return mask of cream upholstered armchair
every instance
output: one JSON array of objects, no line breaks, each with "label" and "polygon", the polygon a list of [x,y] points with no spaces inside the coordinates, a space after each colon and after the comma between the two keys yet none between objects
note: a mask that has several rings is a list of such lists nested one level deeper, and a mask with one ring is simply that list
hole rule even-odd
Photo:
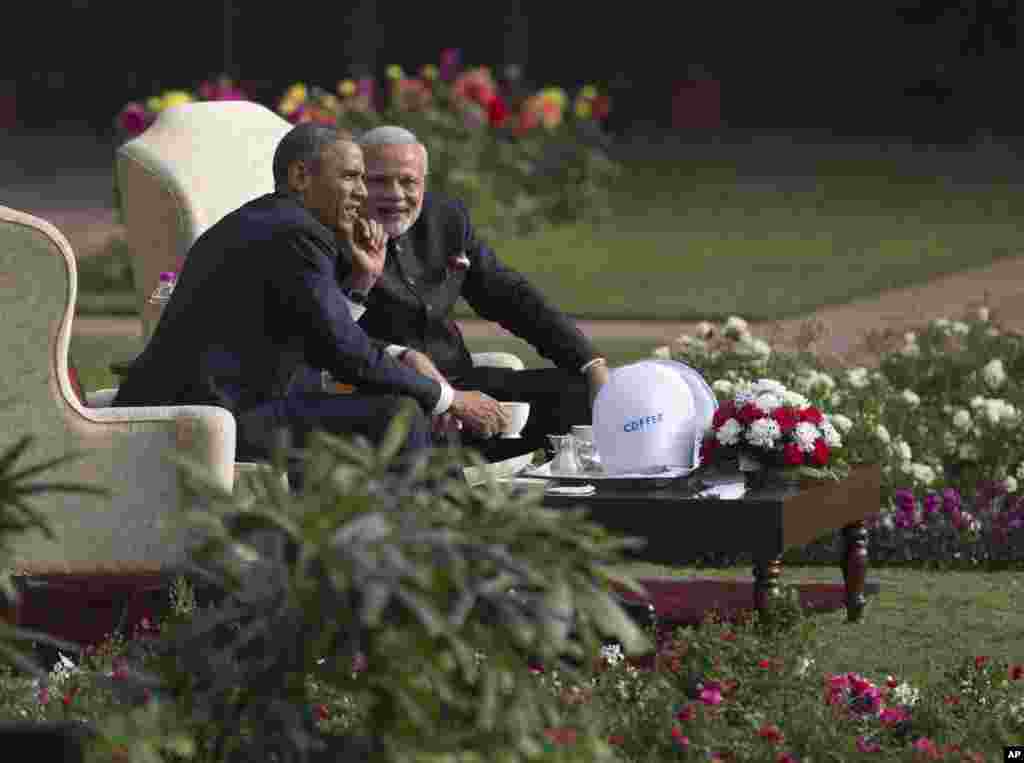
[{"label": "cream upholstered armchair", "polygon": [[[178,271],[189,248],[204,231],[239,206],[273,190],[272,158],[278,142],[293,126],[266,107],[244,100],[185,104],[165,109],[150,128],[118,149],[116,167],[123,217],[132,254],[138,302],[143,319],[144,341],[148,339],[159,317],[159,308],[147,303],[161,271]],[[475,365],[523,369],[522,360],[509,353],[492,352],[472,354]],[[489,473],[500,477],[518,471],[530,462],[529,454],[487,466]],[[467,478],[472,484],[486,478],[480,470],[468,469]]]},{"label": "cream upholstered armchair", "polygon": [[199,460],[224,490],[232,488],[236,422],[228,410],[211,406],[142,407],[127,408],[93,407],[110,403],[114,390],[101,390],[83,401],[69,372],[68,355],[77,290],[76,261],[67,239],[48,222],[0,205],[0,312],[3,316],[0,386],[7,401],[0,408],[1,451],[25,435],[35,435],[35,445],[26,453],[25,462],[40,463],[77,450],[82,456],[38,477],[41,483],[71,482],[108,488],[113,497],[57,493],[38,495],[30,502],[52,522],[57,538],[52,542],[35,533],[24,536],[14,548],[13,570],[20,575],[157,573],[185,560],[186,538],[184,532],[167,535],[157,522],[177,512],[185,496],[177,470],[165,457],[176,449]]}]

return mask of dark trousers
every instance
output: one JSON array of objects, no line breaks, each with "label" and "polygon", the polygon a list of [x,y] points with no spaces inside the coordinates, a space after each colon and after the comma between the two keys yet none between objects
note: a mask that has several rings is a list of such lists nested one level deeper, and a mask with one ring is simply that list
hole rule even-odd
[{"label": "dark trousers", "polygon": [[572,425],[592,424],[588,384],[582,375],[555,368],[530,369],[522,371],[503,368],[478,367],[459,377],[450,380],[457,389],[481,391],[502,402],[530,402],[530,414],[521,439],[494,438],[487,440],[475,436],[464,429],[460,436],[462,446],[477,449],[490,463],[544,448],[550,451],[551,447],[547,435],[560,435],[569,433]]}]

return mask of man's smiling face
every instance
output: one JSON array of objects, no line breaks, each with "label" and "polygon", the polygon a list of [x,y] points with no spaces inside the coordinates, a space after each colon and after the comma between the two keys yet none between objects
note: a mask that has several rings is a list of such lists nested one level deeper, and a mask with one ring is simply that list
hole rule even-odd
[{"label": "man's smiling face", "polygon": [[425,148],[419,144],[398,144],[394,145],[371,145],[363,148],[365,158],[368,194],[367,213],[370,218],[379,221],[389,236],[396,237],[405,233],[417,220],[421,211],[424,197],[427,159]]}]

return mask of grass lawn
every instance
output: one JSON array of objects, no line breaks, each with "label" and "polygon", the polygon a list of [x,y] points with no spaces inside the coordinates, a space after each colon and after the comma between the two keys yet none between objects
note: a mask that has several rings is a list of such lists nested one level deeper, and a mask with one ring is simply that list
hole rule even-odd
[{"label": "grass lawn", "polygon": [[[848,624],[844,610],[812,615],[823,628],[823,646],[814,657],[821,673],[855,671],[879,680],[890,674],[919,687],[933,674],[933,664],[944,670],[962,655],[998,657],[1024,663],[1024,571],[976,572],[938,572],[898,568],[868,568],[868,580],[879,581],[880,593],[870,597],[861,623]],[[749,568],[710,569],[670,568],[636,563],[622,569],[635,577],[666,576],[752,580]],[[782,583],[842,582],[842,577],[837,564],[833,567],[783,567]]]},{"label": "grass lawn", "polygon": [[[567,226],[520,239],[493,241],[494,249],[505,262],[525,273],[562,309],[580,317],[651,319],[722,319],[733,313],[756,321],[789,318],[892,288],[926,281],[1024,252],[1024,229],[1017,224],[1024,210],[1024,195],[995,169],[976,170],[971,185],[950,179],[965,158],[936,154],[929,162],[888,159],[882,152],[860,159],[828,158],[827,149],[793,146],[767,168],[739,155],[731,161],[678,158],[658,162],[631,160],[613,192],[614,218],[606,223]],[[80,306],[82,313],[132,312],[134,296],[83,293]],[[83,276],[83,292],[95,291],[102,279]],[[761,164],[771,159],[771,149],[763,148]],[[462,304],[459,315],[473,314]]]}]

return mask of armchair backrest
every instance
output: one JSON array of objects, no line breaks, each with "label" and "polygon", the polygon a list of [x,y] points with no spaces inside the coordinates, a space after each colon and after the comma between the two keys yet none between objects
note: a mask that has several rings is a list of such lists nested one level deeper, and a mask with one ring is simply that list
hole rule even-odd
[{"label": "armchair backrest", "polygon": [[134,278],[146,339],[160,309],[147,303],[161,272],[180,269],[183,257],[199,235],[230,212],[249,201],[273,190],[272,161],[277,144],[293,125],[265,107],[248,101],[216,101],[178,105],[164,110],[150,128],[117,150],[116,169],[124,223],[133,256]]},{"label": "armchair backrest", "polygon": [[205,413],[182,407],[172,412],[155,408],[94,409],[83,406],[73,390],[67,367],[77,287],[76,259],[66,238],[48,222],[0,205],[0,357],[0,452],[5,452],[25,434],[35,438],[32,446],[17,463],[19,469],[77,452],[82,456],[32,478],[28,482],[89,484],[111,490],[111,497],[50,492],[28,498],[27,503],[48,518],[57,536],[51,541],[34,532],[19,536],[14,546],[14,570],[33,573],[132,572],[182,560],[183,543],[168,542],[158,522],[179,507],[182,494],[177,470],[166,461],[166,454],[188,440],[204,439],[198,449],[211,451],[213,462],[227,462],[219,481],[230,489],[235,435],[233,418],[227,410],[211,409],[223,437],[203,438],[187,420]]}]

